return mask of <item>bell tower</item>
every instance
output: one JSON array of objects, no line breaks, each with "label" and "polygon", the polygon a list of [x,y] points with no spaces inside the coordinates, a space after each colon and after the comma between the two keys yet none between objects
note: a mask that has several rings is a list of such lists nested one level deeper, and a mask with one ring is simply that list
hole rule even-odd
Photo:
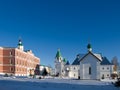
[{"label": "bell tower", "polygon": [[55,57],[55,75],[57,76],[61,76],[62,74],[62,69],[63,65],[62,60],[63,62],[63,57],[61,55],[60,49],[58,49],[58,50]]},{"label": "bell tower", "polygon": [[20,38],[18,42],[17,48],[23,51],[24,49],[24,45],[23,47],[22,40]]}]

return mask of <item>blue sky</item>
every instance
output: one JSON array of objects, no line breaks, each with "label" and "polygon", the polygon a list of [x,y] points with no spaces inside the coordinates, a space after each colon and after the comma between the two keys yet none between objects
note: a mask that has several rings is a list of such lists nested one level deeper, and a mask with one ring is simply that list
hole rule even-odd
[{"label": "blue sky", "polygon": [[117,56],[119,60],[120,58],[120,1],[118,0],[1,0],[0,3],[0,46],[16,47],[18,42],[19,37],[21,37],[24,45],[25,49],[30,49],[33,51],[36,56],[40,57],[41,61],[41,64],[50,65],[54,65],[55,56],[58,48],[62,49],[61,50],[62,56],[64,57],[72,63],[76,56],[76,54],[80,53],[84,53],[88,52],[86,47],[89,41],[92,45],[93,49],[93,52],[98,53],[102,53],[102,55],[108,57],[109,61],[110,60],[115,56]]}]

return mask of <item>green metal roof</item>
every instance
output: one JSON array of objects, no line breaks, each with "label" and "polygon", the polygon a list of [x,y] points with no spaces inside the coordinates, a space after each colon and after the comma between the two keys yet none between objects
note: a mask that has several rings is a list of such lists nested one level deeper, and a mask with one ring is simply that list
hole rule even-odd
[{"label": "green metal roof", "polygon": [[19,39],[18,46],[23,46],[22,43],[21,39],[20,41]]},{"label": "green metal roof", "polygon": [[57,58],[61,57],[61,53],[59,48],[56,54],[56,58]]},{"label": "green metal roof", "polygon": [[65,62],[66,64],[67,61],[65,57],[63,60],[63,62]]},{"label": "green metal roof", "polygon": [[89,43],[87,46],[88,49],[92,48],[91,44]]}]

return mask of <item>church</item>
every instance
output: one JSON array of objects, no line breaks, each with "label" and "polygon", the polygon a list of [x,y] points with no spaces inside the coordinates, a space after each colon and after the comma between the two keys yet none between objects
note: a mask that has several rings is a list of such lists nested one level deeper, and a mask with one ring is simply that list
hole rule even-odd
[{"label": "church", "polygon": [[114,72],[114,65],[111,64],[109,60],[105,57],[104,58],[101,54],[97,53],[94,53],[92,50],[91,44],[88,44],[87,46],[88,52],[84,54],[80,54],[76,55],[76,57],[72,64],[68,63],[70,62],[68,61],[64,58],[61,55],[60,48],[57,52],[55,58],[55,75],[61,77],[67,77],[77,79],[86,80],[90,79],[88,80],[98,80],[107,78],[111,78],[111,76]]}]

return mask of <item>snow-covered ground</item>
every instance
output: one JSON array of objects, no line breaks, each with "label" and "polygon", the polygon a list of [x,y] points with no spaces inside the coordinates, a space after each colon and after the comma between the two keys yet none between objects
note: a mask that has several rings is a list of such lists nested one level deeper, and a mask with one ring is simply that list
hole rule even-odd
[{"label": "snow-covered ground", "polygon": [[79,80],[63,79],[38,79],[22,78],[16,78],[4,77],[0,77],[0,90],[117,90],[119,89],[115,87],[110,83],[112,82],[105,81],[107,82],[103,81],[87,80]]}]

